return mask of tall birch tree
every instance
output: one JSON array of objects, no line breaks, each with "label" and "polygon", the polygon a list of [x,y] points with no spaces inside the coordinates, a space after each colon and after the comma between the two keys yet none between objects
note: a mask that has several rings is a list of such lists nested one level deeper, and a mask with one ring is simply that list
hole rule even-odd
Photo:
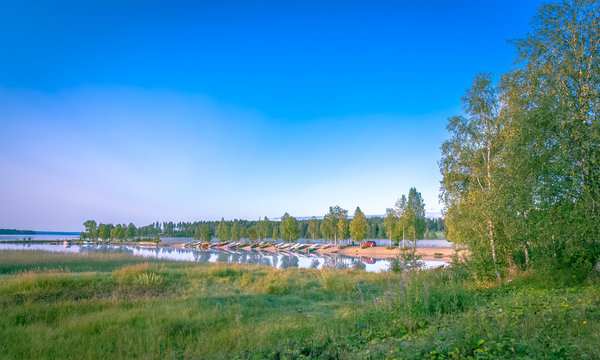
[{"label": "tall birch tree", "polygon": [[491,74],[481,73],[476,76],[474,82],[462,99],[465,115],[450,118],[447,128],[451,135],[451,139],[443,143],[440,167],[443,177],[441,189],[446,212],[447,236],[450,241],[468,244],[472,262],[481,271],[492,270],[499,281],[502,281],[499,266],[500,259],[498,247],[500,227],[498,195],[502,185],[503,167],[501,161],[501,133],[503,126],[499,113],[499,104],[497,90],[492,84]]}]

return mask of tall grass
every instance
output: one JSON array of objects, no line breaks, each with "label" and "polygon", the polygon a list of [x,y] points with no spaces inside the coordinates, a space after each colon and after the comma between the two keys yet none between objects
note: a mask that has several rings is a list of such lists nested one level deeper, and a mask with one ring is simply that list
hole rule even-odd
[{"label": "tall grass", "polygon": [[87,359],[110,358],[179,359],[300,359],[427,358],[431,359],[464,358],[599,358],[600,291],[595,276],[582,283],[556,280],[550,283],[543,274],[514,274],[513,281],[501,286],[490,286],[474,281],[461,268],[374,274],[349,270],[274,269],[270,267],[234,264],[206,264],[151,261],[118,255],[74,255],[27,252],[0,252],[0,281],[0,354],[7,359],[68,358]]}]

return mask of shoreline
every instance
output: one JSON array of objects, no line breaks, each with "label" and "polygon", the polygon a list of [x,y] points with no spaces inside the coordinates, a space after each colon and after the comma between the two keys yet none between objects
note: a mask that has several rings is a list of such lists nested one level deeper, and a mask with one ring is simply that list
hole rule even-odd
[{"label": "shoreline", "polygon": [[[310,253],[332,255],[341,255],[349,257],[358,258],[366,257],[376,259],[387,259],[396,257],[401,252],[397,246],[390,250],[383,246],[378,247],[362,248],[359,246],[347,246],[340,249],[339,244],[326,249],[318,249]],[[455,251],[453,247],[417,247],[416,253],[421,256],[421,260],[433,260],[446,261],[450,262]],[[257,250],[273,253],[291,253],[293,252],[303,254],[309,253],[306,249],[293,251],[285,249],[280,249],[273,246],[257,249],[252,249],[248,246],[243,247],[238,247],[237,249],[248,251]],[[170,243],[173,247],[184,248],[184,243]]]},{"label": "shoreline", "polygon": [[[341,250],[339,245],[335,245],[326,249],[318,249],[311,252],[315,254],[336,255],[341,255],[349,257],[358,258],[387,259],[396,257],[401,252],[397,246],[392,249],[383,246],[364,248],[364,249],[359,246],[344,246]],[[417,247],[416,253],[421,256],[421,260],[426,260],[451,261],[454,253],[455,249],[451,247]],[[112,242],[106,243],[98,242],[94,242],[94,244],[130,245],[144,247],[164,247],[185,248],[186,242],[162,242],[158,243],[143,241],[139,242],[125,241],[123,242]],[[58,245],[63,244],[64,240],[8,240],[4,241],[0,241],[0,243],[27,244],[45,244]],[[272,253],[288,253],[292,252],[299,253],[308,253],[305,249],[301,250],[292,251],[271,246],[259,249],[251,249],[250,246],[246,246],[237,248],[246,251],[264,251]],[[67,240],[73,245],[83,245],[84,241],[72,239],[74,240]]]}]

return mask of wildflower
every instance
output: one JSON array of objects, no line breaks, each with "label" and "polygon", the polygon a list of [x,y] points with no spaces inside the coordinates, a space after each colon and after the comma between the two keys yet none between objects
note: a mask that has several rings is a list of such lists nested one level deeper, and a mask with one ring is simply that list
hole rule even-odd
[{"label": "wildflower", "polygon": [[503,311],[503,310],[501,307],[499,310],[499,313],[502,313]]},{"label": "wildflower", "polygon": [[586,322],[584,319],[583,324],[587,324],[587,320]]}]

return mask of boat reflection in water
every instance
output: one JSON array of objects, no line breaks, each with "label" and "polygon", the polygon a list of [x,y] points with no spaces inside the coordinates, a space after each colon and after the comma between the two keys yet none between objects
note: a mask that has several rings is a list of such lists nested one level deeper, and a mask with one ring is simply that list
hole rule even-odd
[{"label": "boat reflection in water", "polygon": [[[213,248],[204,249],[186,248],[178,248],[169,246],[145,247],[130,245],[80,245],[72,244],[68,246],[45,244],[0,244],[0,250],[32,250],[67,253],[105,253],[128,254],[141,257],[180,261],[217,263],[239,263],[272,266],[278,268],[309,268],[320,269],[324,268],[341,269],[363,269],[369,272],[387,271],[391,263],[385,259],[377,259],[365,257],[353,257],[331,254],[321,254],[286,252],[273,253],[259,250],[248,250]],[[422,261],[425,268],[434,268],[447,265],[446,261],[432,261]]]}]

